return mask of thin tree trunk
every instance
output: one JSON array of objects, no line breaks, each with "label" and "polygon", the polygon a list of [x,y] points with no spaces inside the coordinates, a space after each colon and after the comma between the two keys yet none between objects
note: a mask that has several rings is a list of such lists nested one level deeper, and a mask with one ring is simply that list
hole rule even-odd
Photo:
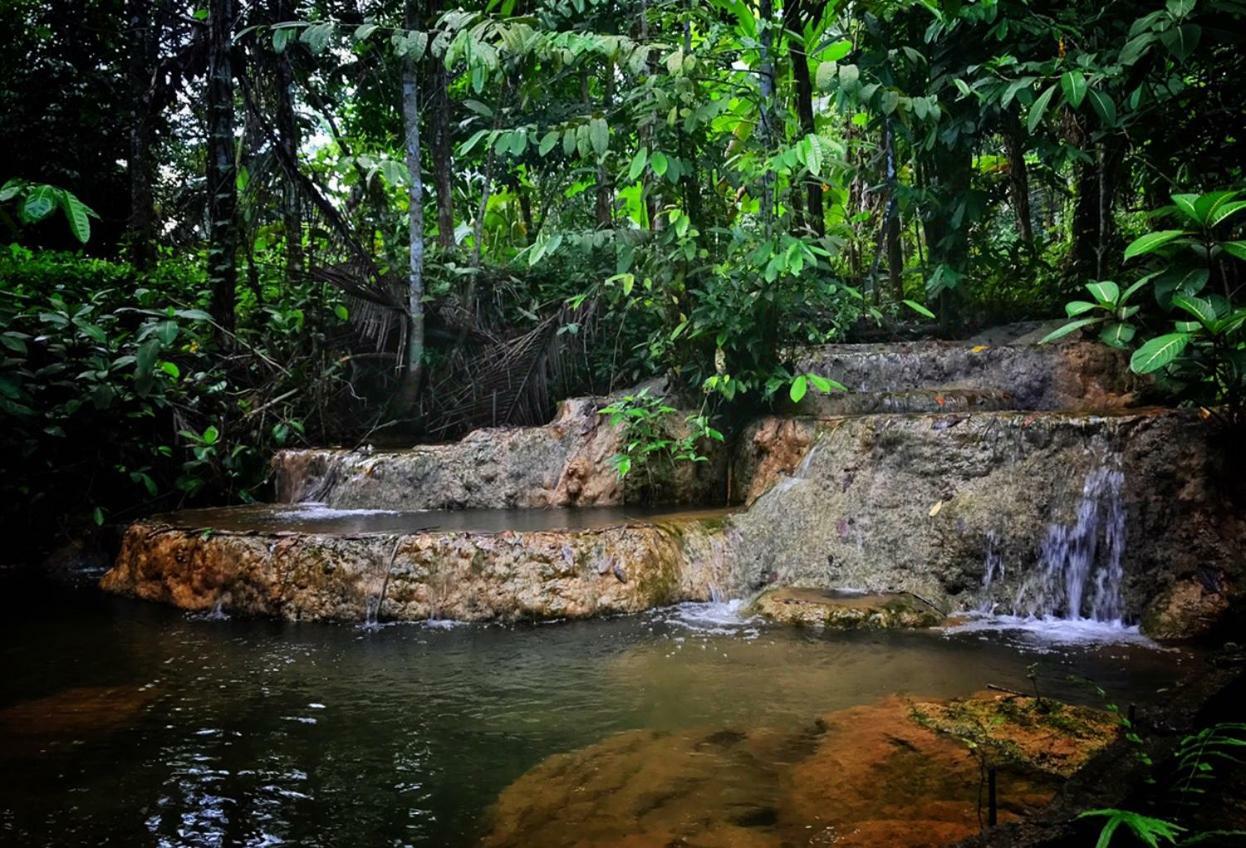
[{"label": "thin tree trunk", "polygon": [[[412,412],[417,401],[421,382],[425,339],[423,300],[424,292],[424,246],[423,184],[421,166],[419,83],[419,70],[415,61],[409,56],[404,58],[402,78],[402,110],[404,122],[406,163],[409,173],[409,266],[407,286],[407,322],[406,345],[399,399],[402,412]],[[413,28],[419,25],[421,20],[415,0],[407,0],[407,26]]]},{"label": "thin tree trunk", "polygon": [[[609,229],[613,223],[613,189],[610,182],[609,174],[603,163],[597,165],[595,200],[595,221],[598,229]],[[614,65],[612,60],[606,61],[603,85],[603,111],[608,114],[612,106],[614,82]]]},{"label": "thin tree trunk", "polygon": [[1018,229],[1022,239],[1028,246],[1033,244],[1033,235],[1028,176],[1028,171],[1025,159],[1025,147],[1020,123],[1016,116],[1009,114],[1004,117],[1003,135],[1009,168],[1009,194],[1016,218]]},{"label": "thin tree trunk", "polygon": [[[443,59],[429,51],[425,59],[429,77],[430,99],[428,113],[432,166],[437,202],[438,227],[437,232],[437,244],[444,249],[450,249],[454,244],[454,223],[452,185],[453,163],[450,124],[449,74]],[[440,0],[428,0],[428,27],[431,33],[440,9]]]},{"label": "thin tree trunk", "polygon": [[884,144],[886,160],[887,202],[885,208],[884,226],[885,230],[885,245],[887,258],[889,279],[893,295],[897,303],[903,299],[904,295],[902,275],[903,259],[901,240],[901,224],[898,205],[897,189],[898,185],[894,134],[890,117],[884,122]]},{"label": "thin tree trunk", "polygon": [[130,207],[127,227],[130,257],[134,265],[143,271],[155,262],[155,216],[152,184],[154,172],[151,150],[153,139],[153,78],[157,56],[157,11],[150,0],[131,0],[127,3],[129,52],[128,77],[131,96],[131,112],[129,161],[127,166],[130,192]]},{"label": "thin tree trunk", "polygon": [[[776,138],[773,123],[773,106],[775,77],[773,59],[773,35],[774,17],[772,0],[759,0],[760,38],[760,62],[759,73],[760,93],[759,116],[759,134],[767,155],[773,148]],[[774,174],[768,171],[763,176],[761,205],[763,220],[766,224],[768,234],[773,221],[774,207]]]},{"label": "thin tree trunk", "polygon": [[232,331],[235,321],[237,271],[235,261],[239,241],[238,234],[234,128],[234,86],[231,56],[234,0],[211,0],[209,19],[207,97],[207,115],[208,147],[207,154],[208,232],[208,280],[211,291],[211,312],[216,322],[228,331]]},{"label": "thin tree trunk", "polygon": [[[279,142],[287,159],[295,163],[300,144],[299,133],[293,105],[293,75],[288,54],[283,51],[276,59],[276,124]],[[283,229],[286,246],[286,281],[292,283],[301,275],[304,267],[301,206],[297,187],[292,180],[282,180],[282,211]],[[274,20],[280,22],[292,18],[292,12],[289,7],[289,0],[274,0],[273,7]]]},{"label": "thin tree trunk", "polygon": [[[815,0],[807,10],[803,0],[796,0],[786,9],[785,24],[791,57],[796,100],[796,110],[803,135],[813,135],[816,131],[813,109],[813,92],[808,60],[801,34],[807,19],[815,19],[821,17],[826,0]],[[825,231],[822,186],[820,178],[805,179],[807,217],[809,228],[820,237]]]}]

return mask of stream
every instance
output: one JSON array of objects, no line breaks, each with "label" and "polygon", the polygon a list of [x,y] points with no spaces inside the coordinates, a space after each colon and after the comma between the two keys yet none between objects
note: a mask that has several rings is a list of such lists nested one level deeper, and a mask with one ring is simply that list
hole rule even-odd
[{"label": "stream", "polygon": [[868,704],[895,693],[921,697],[963,696],[993,684],[1028,690],[1027,666],[1036,662],[1044,692],[1073,701],[1099,703],[1090,687],[1068,681],[1071,674],[1089,676],[1121,704],[1153,700],[1198,658],[1141,644],[1053,643],[1031,633],[968,629],[964,632],[821,633],[772,627],[740,619],[734,604],[694,604],[612,619],[516,626],[403,623],[370,630],[350,625],[300,624],[191,615],[155,605],[7,579],[2,588],[4,685],[0,698],[0,842],[25,845],[366,845],[469,846],[487,832],[489,808],[503,789],[551,754],[590,746],[623,731],[803,727],[827,711]]}]

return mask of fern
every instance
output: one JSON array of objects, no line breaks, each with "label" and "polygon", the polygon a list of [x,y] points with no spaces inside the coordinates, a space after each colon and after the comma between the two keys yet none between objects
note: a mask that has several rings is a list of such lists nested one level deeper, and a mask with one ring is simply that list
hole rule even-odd
[{"label": "fern", "polygon": [[1131,811],[1109,808],[1083,812],[1078,818],[1106,818],[1094,848],[1108,848],[1115,833],[1121,825],[1125,825],[1137,839],[1150,848],[1158,848],[1161,840],[1174,844],[1178,836],[1185,829],[1174,823],[1161,819],[1144,816]]}]

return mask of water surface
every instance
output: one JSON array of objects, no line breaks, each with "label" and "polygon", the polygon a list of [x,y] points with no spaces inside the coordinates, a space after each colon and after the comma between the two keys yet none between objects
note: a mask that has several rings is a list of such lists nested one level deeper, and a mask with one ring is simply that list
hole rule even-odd
[{"label": "water surface", "polygon": [[1027,665],[1037,663],[1044,692],[1093,703],[1096,695],[1066,679],[1071,672],[1090,676],[1120,703],[1151,700],[1195,659],[1138,645],[1054,647],[987,633],[818,634],[741,622],[727,605],[692,605],[631,617],[532,626],[396,625],[369,631],[353,626],[198,618],[153,604],[10,582],[1,586],[3,688],[0,692],[0,843],[25,845],[314,846],[470,846],[487,830],[487,809],[505,787],[551,754],[590,746],[623,731],[803,727],[828,711],[869,703],[896,692],[923,697],[963,696],[992,684],[1027,689]]}]

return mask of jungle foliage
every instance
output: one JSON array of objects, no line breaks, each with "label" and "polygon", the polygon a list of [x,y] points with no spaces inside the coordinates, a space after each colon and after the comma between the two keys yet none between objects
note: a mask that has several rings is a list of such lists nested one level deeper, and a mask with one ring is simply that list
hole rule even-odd
[{"label": "jungle foliage", "polygon": [[[435,0],[12,0],[0,12],[1,115],[0,231],[11,245],[0,263],[0,420],[13,450],[3,485],[7,514],[42,532],[54,523],[262,493],[269,450],[306,441],[450,438],[473,426],[540,421],[560,393],[619,391],[653,376],[704,400],[700,433],[708,436],[733,411],[825,387],[790,368],[792,346],[840,339],[962,334],[987,322],[1052,317],[1090,283],[1092,297],[1068,313],[1123,346],[1190,400],[1210,407],[1241,396],[1241,226],[1246,3],[1235,0],[1154,0],[1135,2],[732,0],[489,0],[452,7]],[[619,406],[647,423],[654,399]],[[1148,262],[1150,298],[1132,289]]]}]

